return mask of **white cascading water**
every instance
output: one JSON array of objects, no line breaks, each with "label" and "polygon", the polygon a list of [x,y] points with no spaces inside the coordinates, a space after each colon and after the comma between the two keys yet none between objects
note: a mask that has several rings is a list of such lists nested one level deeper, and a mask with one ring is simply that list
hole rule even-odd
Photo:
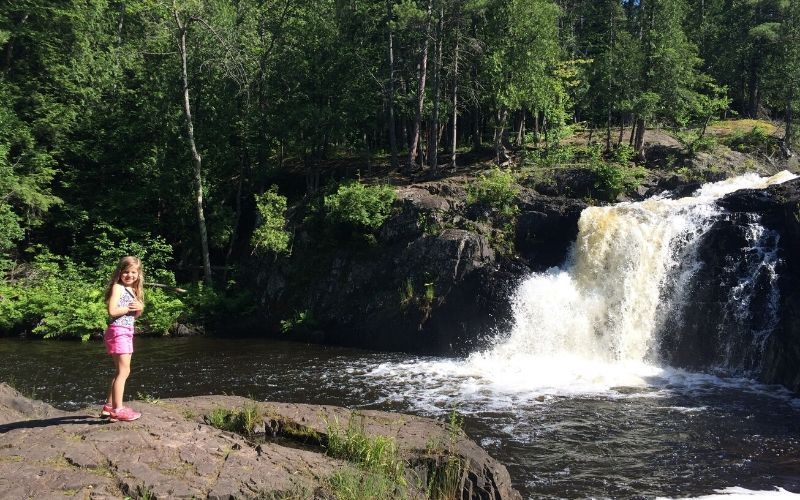
[{"label": "white cascading water", "polygon": [[[673,199],[659,196],[640,202],[627,202],[605,207],[589,207],[582,212],[579,222],[579,233],[569,258],[562,267],[531,275],[520,285],[513,298],[514,325],[510,333],[501,337],[490,349],[470,355],[465,361],[440,361],[418,362],[404,366],[384,365],[373,371],[373,375],[405,378],[405,391],[418,384],[421,376],[427,382],[419,394],[422,400],[444,393],[458,394],[461,401],[472,398],[505,405],[496,395],[504,394],[513,400],[527,400],[549,394],[590,393],[605,392],[614,387],[648,386],[655,378],[693,384],[697,376],[659,366],[655,345],[655,333],[667,314],[675,314],[670,302],[682,300],[681,293],[700,264],[694,259],[695,245],[721,211],[713,201],[738,189],[763,188],[795,178],[793,174],[785,171],[768,178],[750,174],[703,186],[689,198]],[[741,301],[749,285],[745,278],[739,288],[731,291],[731,304]],[[753,241],[755,246],[765,233],[759,224],[753,223]],[[767,266],[774,270],[775,257],[767,251],[766,258],[754,268]],[[737,308],[730,306],[730,314],[737,314]]]},{"label": "white cascading water", "polygon": [[[665,281],[680,265],[684,271],[676,279],[687,281],[700,263],[687,262],[699,237],[706,232],[719,212],[713,201],[724,195],[743,188],[762,188],[794,178],[789,172],[782,172],[767,179],[751,174],[724,181],[705,185],[691,197],[676,199],[656,197],[640,202],[588,208],[581,213],[579,233],[568,262],[563,267],[529,277],[516,292],[514,299],[514,327],[507,339],[485,352],[473,355],[468,362],[486,368],[490,365],[504,367],[537,364],[552,367],[577,366],[583,374],[588,367],[592,377],[628,373],[650,374],[652,370],[646,368],[656,361],[654,350],[654,334],[662,319],[659,315],[668,313],[663,292]],[[765,232],[762,226],[754,224],[754,240]],[[682,288],[673,284],[679,296]]]}]

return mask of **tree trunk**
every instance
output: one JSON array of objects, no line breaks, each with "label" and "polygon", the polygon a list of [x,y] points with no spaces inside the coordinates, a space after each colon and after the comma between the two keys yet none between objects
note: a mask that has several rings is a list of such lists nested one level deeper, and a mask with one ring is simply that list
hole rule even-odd
[{"label": "tree trunk", "polygon": [[624,128],[625,118],[624,114],[622,115],[620,124],[619,131],[617,146],[621,146],[623,140],[624,134]]},{"label": "tree trunk", "polygon": [[451,140],[451,151],[450,166],[455,169],[456,165],[457,149],[457,132],[458,110],[457,106],[458,100],[458,69],[459,47],[459,37],[457,32],[456,34],[453,65],[453,76],[454,80],[453,87],[453,99],[452,103],[453,107]]},{"label": "tree trunk", "polygon": [[[474,111],[472,114],[472,124],[473,126],[472,135],[473,150],[479,150],[482,145],[482,138],[480,118],[481,117],[480,110],[479,100],[478,98],[480,89],[479,88],[478,69],[477,62],[473,62],[471,69],[472,75],[471,82],[475,105],[474,106]],[[477,27],[475,22],[473,19],[472,28],[472,35],[474,39],[477,39]]]},{"label": "tree trunk", "polygon": [[388,128],[391,156],[391,169],[396,171],[399,167],[399,162],[395,124],[394,107],[395,95],[394,66],[393,32],[390,24],[393,18],[392,11],[392,0],[387,0],[388,28],[388,47],[389,69],[388,94]]},{"label": "tree trunk", "polygon": [[[606,151],[611,152],[611,147],[612,107],[611,102],[613,94],[613,72],[609,71],[608,74],[608,92],[607,113],[606,136]],[[613,57],[614,53],[615,35],[614,10],[613,2],[612,6],[609,10],[610,24],[609,66],[610,68],[614,68],[614,61]]]},{"label": "tree trunk", "polygon": [[438,176],[438,149],[439,143],[438,139],[439,125],[440,83],[441,79],[442,55],[442,44],[443,28],[444,6],[440,0],[439,11],[439,17],[436,30],[436,54],[434,76],[433,105],[430,138],[429,156],[431,171],[434,176]]},{"label": "tree trunk", "polygon": [[183,85],[183,105],[186,122],[187,135],[194,166],[194,177],[195,199],[202,253],[204,276],[204,282],[206,286],[212,286],[212,280],[207,231],[203,206],[202,159],[196,148],[190,102],[187,62],[186,36],[187,28],[178,15],[177,10],[172,10],[179,30],[179,50],[180,54]]},{"label": "tree trunk", "polygon": [[638,117],[636,128],[635,140],[634,145],[634,149],[636,153],[639,158],[644,158],[644,136],[646,127],[646,123],[643,117]]},{"label": "tree trunk", "polygon": [[[760,105],[759,73],[760,71],[760,56],[753,55],[749,69],[748,100],[748,113],[750,118],[757,119]],[[756,53],[760,53],[760,45],[757,41],[756,46]]]},{"label": "tree trunk", "polygon": [[783,146],[784,152],[787,157],[791,155],[791,150],[793,142],[792,102],[794,97],[794,88],[789,88],[789,96],[786,108],[785,117],[785,131],[783,139]]},{"label": "tree trunk", "polygon": [[432,12],[432,0],[428,0],[427,22],[420,65],[420,71],[417,90],[417,104],[415,112],[415,117],[412,134],[406,166],[406,175],[410,176],[415,159],[416,151],[419,145],[421,120],[424,103],[424,97],[425,83],[427,72],[428,48],[431,28]]},{"label": "tree trunk", "polygon": [[495,153],[495,161],[497,165],[500,165],[508,159],[503,144],[503,136],[505,129],[505,120],[506,122],[508,112],[504,109],[498,109],[496,115],[497,122],[495,125],[494,141]]},{"label": "tree trunk", "polygon": [[638,121],[638,116],[634,115],[632,119],[631,130],[629,138],[629,146],[633,147],[634,144]]}]

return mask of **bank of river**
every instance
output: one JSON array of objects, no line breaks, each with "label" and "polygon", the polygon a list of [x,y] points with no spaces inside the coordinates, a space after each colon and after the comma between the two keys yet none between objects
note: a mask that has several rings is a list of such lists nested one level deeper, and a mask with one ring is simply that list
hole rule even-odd
[{"label": "bank of river", "polygon": [[[488,381],[463,361],[353,350],[295,343],[246,339],[228,340],[204,338],[178,339],[139,338],[127,392],[160,398],[210,394],[236,394],[266,401],[286,401],[390,410],[442,418],[455,407],[464,415],[466,432],[509,468],[515,486],[527,497],[650,496],[686,497],[734,487],[765,491],[778,487],[800,493],[800,402],[785,391],[744,381],[658,369],[626,379],[614,374],[594,373],[586,366],[560,373],[571,380],[543,385],[526,374],[508,374],[507,382]],[[0,381],[10,382],[24,392],[67,410],[101,403],[112,368],[100,342],[85,343],[0,340]],[[539,367],[552,372],[558,367]]]}]

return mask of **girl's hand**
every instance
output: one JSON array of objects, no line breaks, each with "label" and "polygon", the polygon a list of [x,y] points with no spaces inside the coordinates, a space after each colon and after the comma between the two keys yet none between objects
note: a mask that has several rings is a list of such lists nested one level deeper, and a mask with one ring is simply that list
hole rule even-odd
[{"label": "girl's hand", "polygon": [[128,304],[128,310],[131,312],[135,312],[142,311],[144,306],[143,303],[137,300],[134,300]]}]

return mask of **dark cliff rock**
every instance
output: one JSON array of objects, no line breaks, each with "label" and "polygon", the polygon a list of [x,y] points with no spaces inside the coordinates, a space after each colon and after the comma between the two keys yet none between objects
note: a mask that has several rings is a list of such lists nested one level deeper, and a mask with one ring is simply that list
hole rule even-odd
[{"label": "dark cliff rock", "polygon": [[671,364],[697,369],[716,368],[755,376],[768,383],[782,384],[794,391],[800,391],[800,290],[797,285],[800,281],[800,178],[763,190],[740,190],[717,201],[725,211],[700,241],[697,261],[702,263],[684,293],[682,302],[668,321],[663,333],[661,351]]},{"label": "dark cliff rock", "polygon": [[760,192],[746,191],[735,197],[731,196],[721,202],[730,210],[754,210],[762,215],[762,223],[767,227],[778,232],[780,239],[778,243],[780,263],[778,274],[778,288],[780,295],[778,324],[765,345],[763,366],[761,376],[766,382],[783,384],[795,392],[800,392],[800,179],[796,179]]},{"label": "dark cliff rock", "polygon": [[524,267],[496,254],[485,235],[451,226],[455,207],[462,208],[463,193],[452,193],[457,187],[438,183],[400,189],[395,214],[385,223],[373,246],[344,241],[337,245],[321,246],[320,235],[306,234],[296,242],[292,257],[264,268],[256,277],[256,286],[262,290],[268,313],[267,321],[292,317],[300,310],[313,320],[288,333],[288,337],[370,348],[425,353],[458,353],[473,349],[507,317],[507,296],[517,275],[526,271]]},{"label": "dark cliff rock", "polygon": [[[432,483],[445,465],[456,460],[460,466],[454,482],[457,498],[478,498],[490,500],[520,499],[505,468],[459,430],[428,418],[370,410],[356,412],[341,407],[277,403],[262,403],[235,396],[207,396],[169,399],[148,403],[134,401],[133,406],[145,414],[138,421],[110,423],[97,417],[95,408],[68,413],[29,399],[0,382],[0,497],[5,498],[243,498],[334,498],[329,479],[341,470],[357,468],[357,464],[326,454],[325,446],[330,432],[344,433],[351,422],[368,438],[383,436],[396,442],[399,458],[405,462],[404,474],[409,498],[425,498],[424,486]],[[247,435],[221,430],[205,423],[214,411],[236,411],[245,409],[252,412],[254,427]]]},{"label": "dark cliff rock", "polygon": [[[545,197],[525,188],[518,198],[519,214],[515,225],[509,229],[507,218],[490,207],[478,205],[467,206],[464,179],[423,183],[399,188],[394,213],[384,224],[372,245],[345,239],[330,241],[317,229],[306,225],[297,231],[292,256],[274,261],[263,259],[254,262],[251,288],[259,291],[263,309],[255,322],[270,325],[274,335],[279,335],[277,323],[303,317],[293,325],[285,338],[379,349],[423,353],[462,354],[480,347],[499,330],[506,328],[510,319],[510,296],[519,281],[534,269],[544,269],[562,263],[577,232],[577,221],[584,204],[578,201]],[[513,256],[507,253],[508,244],[516,247]]]},{"label": "dark cliff rock", "polygon": [[533,270],[540,271],[562,264],[577,236],[579,215],[588,206],[581,201],[559,198],[544,197],[525,191],[520,197],[520,210],[515,231],[515,243],[517,251]]}]

